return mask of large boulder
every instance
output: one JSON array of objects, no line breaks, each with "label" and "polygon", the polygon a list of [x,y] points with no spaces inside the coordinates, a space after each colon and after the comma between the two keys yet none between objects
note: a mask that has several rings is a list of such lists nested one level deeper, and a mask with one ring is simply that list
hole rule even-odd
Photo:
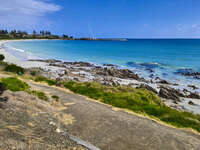
[{"label": "large boulder", "polygon": [[170,87],[166,87],[162,86],[160,89],[159,94],[159,96],[163,98],[170,99],[177,101],[180,101],[180,97],[185,97],[185,95],[180,92],[180,91]]},{"label": "large boulder", "polygon": [[196,92],[192,92],[186,97],[190,98],[195,99],[200,99],[200,95]]},{"label": "large boulder", "polygon": [[158,91],[154,88],[151,86],[147,84],[142,84],[138,87],[141,88],[143,88],[153,92],[154,93],[158,94]]}]

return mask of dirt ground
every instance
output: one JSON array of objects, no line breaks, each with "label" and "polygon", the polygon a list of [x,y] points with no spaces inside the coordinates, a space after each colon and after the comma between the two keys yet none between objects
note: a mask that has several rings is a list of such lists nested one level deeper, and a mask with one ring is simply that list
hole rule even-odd
[{"label": "dirt ground", "polygon": [[[50,104],[47,102],[42,101],[24,92],[18,92],[14,93],[12,92],[6,91],[1,95],[0,104],[0,150],[62,150],[83,150],[87,149],[82,146],[77,144],[75,141],[71,140],[68,134],[63,131],[61,133],[61,128],[65,129],[65,126],[73,123],[73,117],[69,114],[61,114],[61,110],[67,109],[59,104]],[[4,98],[7,96],[8,100]]]},{"label": "dirt ground", "polygon": [[69,133],[74,135],[84,140],[89,142],[103,150],[162,150],[187,150],[191,149],[195,150],[199,150],[200,146],[200,135],[193,132],[175,128],[170,127],[156,122],[150,119],[145,118],[140,116],[128,113],[122,110],[112,108],[112,107],[89,100],[85,97],[74,94],[65,90],[60,89],[30,82],[28,83],[36,89],[40,90],[52,95],[57,95],[60,97],[61,101],[68,108],[61,111],[65,114],[70,115],[73,120],[70,124],[66,124],[66,128]]}]

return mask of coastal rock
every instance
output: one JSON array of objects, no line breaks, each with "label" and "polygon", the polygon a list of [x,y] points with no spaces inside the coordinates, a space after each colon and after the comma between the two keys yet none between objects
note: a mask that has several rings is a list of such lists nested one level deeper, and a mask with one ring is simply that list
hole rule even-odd
[{"label": "coastal rock", "polygon": [[79,61],[81,62],[64,62],[65,65],[71,65],[75,67],[94,67],[94,65],[90,63],[86,62],[85,62]]},{"label": "coastal rock", "polygon": [[47,60],[43,59],[45,60],[41,59],[30,59],[27,61],[36,61],[50,63],[55,63],[62,62],[62,61],[54,59],[45,59]]},{"label": "coastal rock", "polygon": [[108,67],[117,67],[117,65],[109,64],[103,64],[103,66]]},{"label": "coastal rock", "polygon": [[190,94],[186,97],[196,99],[200,99],[200,95],[196,92],[192,93],[194,92],[190,92]]},{"label": "coastal rock", "polygon": [[159,94],[159,96],[167,99],[171,99],[176,101],[180,101],[180,98],[178,97],[185,97],[185,95],[178,90],[175,89],[170,87],[166,87],[162,86],[160,89]]},{"label": "coastal rock", "polygon": [[127,62],[126,65],[130,67],[137,67],[137,68],[141,66],[134,62]]},{"label": "coastal rock", "polygon": [[66,68],[66,67],[67,66],[62,63],[50,63],[49,66],[53,66],[57,67]]},{"label": "coastal rock", "polygon": [[180,75],[192,77],[196,79],[200,79],[200,72],[196,72],[191,69],[178,69],[176,73],[176,74],[180,74]]},{"label": "coastal rock", "polygon": [[153,69],[159,67],[159,64],[157,63],[141,63],[140,65],[148,69]]},{"label": "coastal rock", "polygon": [[161,88],[159,92],[159,96],[163,98],[170,99],[177,101],[180,101],[179,97],[174,93],[171,92],[166,89],[162,88]]},{"label": "coastal rock", "polygon": [[161,79],[161,80],[156,83],[166,84],[169,84],[169,82],[165,80]]},{"label": "coastal rock", "polygon": [[192,85],[188,85],[188,87],[192,88],[194,90],[198,89],[196,86]]},{"label": "coastal rock", "polygon": [[115,77],[122,78],[126,79],[129,78],[137,80],[139,79],[139,76],[131,71],[127,69],[123,69],[109,68],[103,68],[99,69],[94,70],[97,72],[95,73],[99,75],[110,76]]},{"label": "coastal rock", "polygon": [[143,88],[153,92],[157,94],[158,94],[158,91],[151,86],[147,84],[142,84],[139,86],[139,88]]},{"label": "coastal rock", "polygon": [[188,104],[191,105],[196,105],[191,101],[189,101]]}]

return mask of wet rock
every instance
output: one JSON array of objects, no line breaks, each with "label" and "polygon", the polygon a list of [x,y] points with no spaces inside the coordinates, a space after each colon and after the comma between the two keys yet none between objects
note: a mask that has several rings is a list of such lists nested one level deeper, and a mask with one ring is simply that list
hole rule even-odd
[{"label": "wet rock", "polygon": [[149,77],[152,78],[154,77],[154,74],[150,74]]},{"label": "wet rock", "polygon": [[153,73],[155,71],[149,68],[145,69],[151,73]]},{"label": "wet rock", "polygon": [[189,101],[188,104],[191,105],[196,105],[191,101]]},{"label": "wet rock", "polygon": [[161,80],[156,83],[166,84],[169,84],[169,82],[165,80],[161,79]]},{"label": "wet rock", "polygon": [[137,67],[137,68],[141,66],[134,62],[127,62],[126,65],[130,67]]},{"label": "wet rock", "polygon": [[196,79],[200,79],[200,72],[196,72],[191,69],[178,69],[176,73],[176,74],[180,74],[180,75],[192,77]]},{"label": "wet rock", "polygon": [[144,67],[149,69],[153,69],[159,67],[159,64],[157,63],[141,63],[140,65]]},{"label": "wet rock", "polygon": [[190,92],[190,94],[186,97],[196,99],[200,99],[200,95],[196,92],[192,93],[194,92]]},{"label": "wet rock", "polygon": [[188,85],[188,87],[192,88],[194,90],[198,89],[196,86],[192,85]]},{"label": "wet rock", "polygon": [[109,64],[103,64],[103,66],[108,67],[117,67],[117,65]]}]

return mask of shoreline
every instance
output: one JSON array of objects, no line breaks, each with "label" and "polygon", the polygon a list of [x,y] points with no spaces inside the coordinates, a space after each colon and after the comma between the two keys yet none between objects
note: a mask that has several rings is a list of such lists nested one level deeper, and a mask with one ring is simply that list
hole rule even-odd
[{"label": "shoreline", "polygon": [[[0,42],[0,54],[3,54],[5,57],[5,62],[12,63],[27,69],[34,68],[38,68],[42,72],[41,75],[50,78],[61,80],[72,80],[82,82],[98,82],[104,84],[113,86],[114,85],[121,85],[130,86],[136,88],[145,88],[157,94],[161,97],[165,104],[176,109],[180,110],[189,111],[200,114],[200,104],[199,100],[200,98],[199,93],[196,93],[192,90],[190,91],[187,89],[180,90],[179,86],[175,85],[176,83],[172,84],[165,80],[159,78],[157,81],[150,81],[140,77],[135,73],[127,69],[121,69],[112,64],[108,64],[104,66],[97,65],[86,62],[65,62],[57,60],[52,59],[46,60],[21,60],[8,52],[2,47],[2,43],[3,44],[10,41],[4,40]],[[12,40],[15,41],[20,41],[18,40]]]}]

